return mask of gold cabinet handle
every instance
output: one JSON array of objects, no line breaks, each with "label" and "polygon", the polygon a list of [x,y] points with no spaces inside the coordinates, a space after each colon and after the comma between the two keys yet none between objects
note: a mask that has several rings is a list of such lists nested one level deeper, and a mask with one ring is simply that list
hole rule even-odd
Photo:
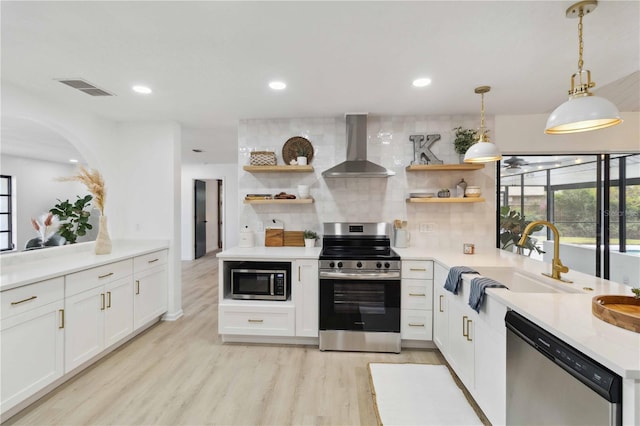
[{"label": "gold cabinet handle", "polygon": [[99,310],[105,310],[105,294],[103,293],[101,293],[101,309]]},{"label": "gold cabinet handle", "polygon": [[410,296],[425,297],[427,295],[424,293],[409,293],[409,297]]},{"label": "gold cabinet handle", "polygon": [[107,306],[105,307],[110,308],[111,308],[111,293],[109,290],[107,293]]},{"label": "gold cabinet handle", "polygon": [[60,322],[61,320],[59,327],[57,328],[62,329],[63,329],[65,325],[64,309],[59,309],[60,317]]},{"label": "gold cabinet handle", "polygon": [[467,316],[463,316],[462,321],[462,332],[463,336],[468,338],[468,328],[466,332],[465,330],[465,325],[466,323],[468,327],[468,323],[467,321],[468,317]]},{"label": "gold cabinet handle", "polygon": [[159,261],[159,258],[158,258],[148,261],[149,264]]},{"label": "gold cabinet handle", "polygon": [[140,280],[136,280],[136,293],[134,294],[139,295],[140,293]]},{"label": "gold cabinet handle", "polygon": [[31,297],[15,302],[11,302],[11,306],[21,304],[35,299],[38,297],[36,296],[31,296]]},{"label": "gold cabinet handle", "polygon": [[422,324],[416,323],[409,323],[408,325],[411,327],[425,327],[425,325],[423,322]]},{"label": "gold cabinet handle", "polygon": [[439,312],[444,312],[442,308],[442,302],[444,295],[439,295]]},{"label": "gold cabinet handle", "polygon": [[410,271],[422,272],[426,272],[426,268],[410,268]]},{"label": "gold cabinet handle", "polygon": [[112,272],[108,273],[107,274],[98,276],[99,280],[100,279],[106,278],[113,275],[115,274]]},{"label": "gold cabinet handle", "polygon": [[467,336],[466,334],[467,341],[472,341],[472,338],[470,336],[470,327],[469,327],[472,322],[472,320],[468,319],[467,322]]},{"label": "gold cabinet handle", "polygon": [[248,319],[248,322],[251,323],[263,323],[264,320],[262,319]]}]

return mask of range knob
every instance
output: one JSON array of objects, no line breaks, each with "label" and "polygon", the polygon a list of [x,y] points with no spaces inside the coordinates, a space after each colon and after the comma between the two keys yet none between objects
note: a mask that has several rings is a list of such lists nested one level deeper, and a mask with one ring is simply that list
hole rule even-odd
[{"label": "range knob", "polygon": [[389,262],[385,262],[384,266],[388,269],[390,267],[390,263]]},{"label": "range knob", "polygon": [[338,268],[342,268],[343,264],[342,262],[338,262],[337,264]]},{"label": "range knob", "polygon": [[376,266],[377,268],[381,268],[382,266],[383,265],[379,262],[377,262]]},{"label": "range knob", "polygon": [[358,261],[356,266],[359,268],[361,268],[363,266],[362,263],[363,262]]},{"label": "range knob", "polygon": [[334,268],[335,267],[335,263],[334,262],[330,262],[329,266],[330,268]]}]

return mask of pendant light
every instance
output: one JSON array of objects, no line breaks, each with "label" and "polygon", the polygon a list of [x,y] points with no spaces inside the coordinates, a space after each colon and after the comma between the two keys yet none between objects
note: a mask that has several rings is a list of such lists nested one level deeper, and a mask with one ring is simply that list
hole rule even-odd
[{"label": "pendant light", "polygon": [[613,103],[601,97],[593,96],[589,89],[596,86],[591,80],[590,70],[583,70],[583,26],[582,22],[583,16],[593,11],[597,5],[597,0],[588,0],[578,2],[567,9],[566,14],[567,18],[579,18],[578,28],[579,42],[579,50],[578,71],[571,76],[571,88],[568,93],[569,99],[554,110],[547,120],[545,134],[565,134],[596,130],[616,125],[622,122],[619,111]]},{"label": "pendant light", "polygon": [[480,86],[475,89],[475,94],[481,94],[481,122],[479,132],[479,140],[466,151],[464,158],[464,163],[481,163],[497,161],[503,158],[500,152],[496,145],[490,142],[485,128],[484,119],[484,94],[490,91],[490,86]]}]

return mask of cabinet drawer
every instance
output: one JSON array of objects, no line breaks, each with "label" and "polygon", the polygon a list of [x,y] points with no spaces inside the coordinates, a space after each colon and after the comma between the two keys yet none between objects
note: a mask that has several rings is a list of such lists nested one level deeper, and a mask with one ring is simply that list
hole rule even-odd
[{"label": "cabinet drawer", "polygon": [[133,261],[134,263],[133,267],[136,273],[144,271],[153,268],[157,266],[166,264],[168,255],[167,254],[167,250],[162,250],[154,252],[144,255],[135,257]]},{"label": "cabinet drawer", "polygon": [[65,284],[66,298],[79,293],[120,279],[132,274],[132,260],[128,259],[121,261],[108,264],[67,275],[65,279]]},{"label": "cabinet drawer", "polygon": [[433,261],[402,261],[402,278],[429,279],[433,279]]},{"label": "cabinet drawer", "polygon": [[408,340],[432,340],[432,311],[417,310],[401,309],[401,338]]},{"label": "cabinet drawer", "polygon": [[219,334],[252,335],[275,336],[293,336],[295,329],[295,311],[293,307],[273,308],[263,308],[252,306],[243,307],[241,306],[219,306]]},{"label": "cabinet drawer", "polygon": [[3,319],[35,309],[50,303],[64,298],[64,277],[58,277],[51,279],[1,292],[0,294],[1,318]]},{"label": "cabinet drawer", "polygon": [[432,310],[433,281],[431,280],[403,279],[401,283],[401,305],[402,309]]}]

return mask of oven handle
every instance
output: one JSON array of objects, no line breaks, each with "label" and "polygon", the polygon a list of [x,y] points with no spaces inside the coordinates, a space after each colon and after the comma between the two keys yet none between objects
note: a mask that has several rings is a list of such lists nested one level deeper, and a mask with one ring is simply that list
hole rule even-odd
[{"label": "oven handle", "polygon": [[358,280],[384,280],[399,279],[401,275],[399,271],[388,272],[380,273],[375,272],[371,273],[365,273],[359,272],[355,273],[337,272],[324,271],[320,271],[319,276],[321,278],[334,278],[341,279],[339,278]]}]

